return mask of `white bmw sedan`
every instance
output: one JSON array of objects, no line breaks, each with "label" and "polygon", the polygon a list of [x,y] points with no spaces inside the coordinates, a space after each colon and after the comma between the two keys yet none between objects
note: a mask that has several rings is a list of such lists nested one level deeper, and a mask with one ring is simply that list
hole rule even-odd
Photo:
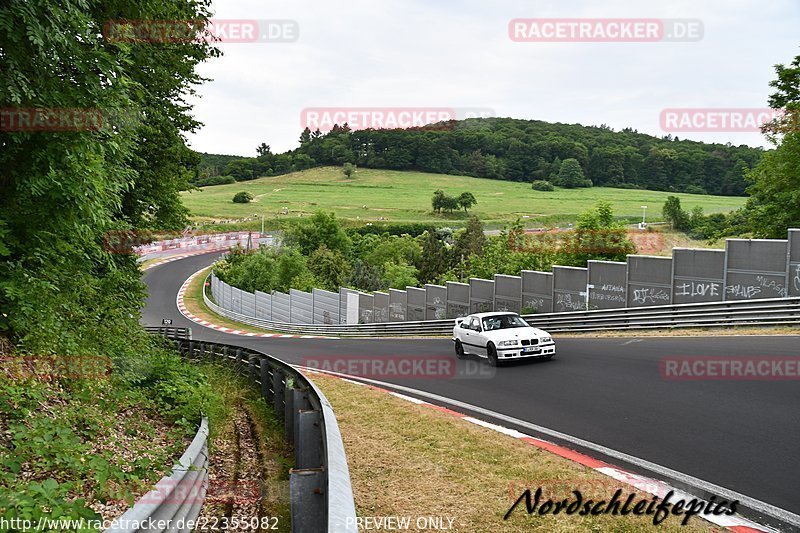
[{"label": "white bmw sedan", "polygon": [[494,366],[501,362],[526,358],[551,359],[555,354],[555,343],[546,331],[532,327],[516,313],[504,312],[477,313],[457,320],[452,334],[456,353],[460,359],[471,353],[488,359],[489,363]]}]

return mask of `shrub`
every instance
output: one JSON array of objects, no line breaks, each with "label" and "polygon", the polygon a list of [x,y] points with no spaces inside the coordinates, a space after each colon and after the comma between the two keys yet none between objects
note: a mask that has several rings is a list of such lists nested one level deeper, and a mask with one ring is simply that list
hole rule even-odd
[{"label": "shrub", "polygon": [[692,184],[686,186],[683,192],[690,194],[694,194],[705,195],[707,194],[707,190],[702,187],[697,185]]},{"label": "shrub", "polygon": [[236,183],[235,177],[227,175],[229,176],[211,176],[197,179],[193,184],[198,187],[211,186]]},{"label": "shrub", "polygon": [[376,224],[347,229],[346,232],[352,236],[356,234],[363,235],[371,234],[380,235],[384,234],[400,236],[406,234],[415,237],[421,235],[426,231],[435,229],[433,225],[426,223],[415,223],[383,224]]},{"label": "shrub", "polygon": [[554,187],[552,183],[548,181],[544,180],[536,180],[532,182],[532,189],[540,191],[553,191]]},{"label": "shrub", "polygon": [[254,198],[252,194],[248,192],[243,191],[235,194],[233,198],[233,203],[247,203],[251,202]]}]

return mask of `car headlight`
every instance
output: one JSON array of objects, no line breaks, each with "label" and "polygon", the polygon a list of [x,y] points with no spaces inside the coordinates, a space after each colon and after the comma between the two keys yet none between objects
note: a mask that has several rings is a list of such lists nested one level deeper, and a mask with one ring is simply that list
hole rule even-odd
[{"label": "car headlight", "polygon": [[548,336],[545,336],[540,338],[540,344],[552,342],[552,338]]},{"label": "car headlight", "polygon": [[515,346],[519,343],[518,342],[517,340],[508,340],[504,341],[501,341],[497,344],[500,346]]}]

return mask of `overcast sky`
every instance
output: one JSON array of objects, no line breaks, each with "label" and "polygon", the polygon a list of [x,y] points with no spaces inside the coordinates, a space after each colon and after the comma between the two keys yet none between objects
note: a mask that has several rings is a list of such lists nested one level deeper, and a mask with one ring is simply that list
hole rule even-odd
[{"label": "overcast sky", "polygon": [[[654,135],[665,135],[658,120],[664,108],[765,108],[775,63],[789,63],[800,51],[800,3],[796,0],[672,0],[665,2],[626,0],[479,1],[317,0],[273,1],[265,0],[222,0],[215,2],[216,19],[292,20],[296,22],[300,34],[295,42],[222,43],[223,56],[200,66],[200,72],[213,80],[200,87],[194,114],[206,125],[189,139],[192,147],[199,151],[253,156],[258,143],[267,142],[276,153],[297,147],[301,126],[301,113],[304,108],[395,107],[440,108],[488,108],[497,116],[591,125],[607,124],[616,130],[629,127]],[[703,39],[691,42],[575,42],[565,43],[515,42],[508,36],[509,21],[518,18],[623,18],[700,19],[703,25]],[[680,138],[764,146],[760,133],[677,133]]]}]

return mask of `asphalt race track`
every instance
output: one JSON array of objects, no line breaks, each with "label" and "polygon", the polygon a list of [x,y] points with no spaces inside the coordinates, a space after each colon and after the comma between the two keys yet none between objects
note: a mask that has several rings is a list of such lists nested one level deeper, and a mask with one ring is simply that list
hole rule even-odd
[{"label": "asphalt race track", "polygon": [[[519,364],[495,370],[473,356],[457,363],[457,374],[425,379],[376,378],[466,402],[618,450],[738,492],[800,515],[800,381],[667,381],[660,376],[659,359],[669,356],[798,356],[800,337],[697,337],[561,339],[556,335],[558,354],[552,361]],[[177,290],[189,275],[211,263],[219,254],[206,254],[168,263],[148,270],[143,278],[150,291],[142,322],[160,326],[162,318],[170,318],[176,327],[191,327],[195,338],[251,347],[301,365],[309,358],[360,356],[432,356],[456,359],[450,339],[311,339],[251,338],[221,333],[195,324],[181,316],[175,305]]]}]

